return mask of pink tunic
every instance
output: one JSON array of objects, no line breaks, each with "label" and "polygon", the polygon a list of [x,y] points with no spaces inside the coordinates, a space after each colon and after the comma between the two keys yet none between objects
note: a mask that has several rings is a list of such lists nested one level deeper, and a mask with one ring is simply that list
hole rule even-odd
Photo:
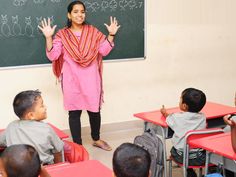
[{"label": "pink tunic", "polygon": [[[102,91],[101,80],[99,72],[98,64],[97,59],[87,67],[82,67],[71,58],[68,53],[63,46],[61,39],[55,38],[53,41],[53,47],[51,51],[46,51],[47,56],[50,61],[57,60],[62,53],[64,53],[64,60],[61,77],[62,77],[62,88],[63,94],[64,106],[66,110],[88,110],[92,112],[98,112],[100,107],[101,91]],[[107,56],[114,46],[113,42],[111,45],[106,39],[104,42],[100,44],[99,49],[99,53],[103,56]],[[80,38],[81,33],[78,32],[74,34],[79,38]]]}]

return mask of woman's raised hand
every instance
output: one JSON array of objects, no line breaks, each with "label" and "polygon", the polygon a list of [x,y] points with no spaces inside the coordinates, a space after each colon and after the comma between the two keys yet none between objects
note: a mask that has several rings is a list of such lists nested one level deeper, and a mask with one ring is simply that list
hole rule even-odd
[{"label": "woman's raised hand", "polygon": [[110,35],[115,35],[120,27],[120,25],[118,25],[118,21],[117,21],[115,16],[114,19],[111,15],[110,20],[110,25],[105,24],[107,23],[104,24],[106,27]]},{"label": "woman's raised hand", "polygon": [[45,38],[52,37],[54,33],[57,26],[58,25],[53,25],[55,26],[51,27],[51,21],[49,17],[47,21],[45,18],[41,21],[41,27],[39,24],[38,27],[42,32],[44,34]]}]

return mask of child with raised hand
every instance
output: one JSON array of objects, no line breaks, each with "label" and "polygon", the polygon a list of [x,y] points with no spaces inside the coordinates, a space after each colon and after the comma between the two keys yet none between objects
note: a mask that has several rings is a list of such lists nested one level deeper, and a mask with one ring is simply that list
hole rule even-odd
[{"label": "child with raised hand", "polygon": [[32,146],[36,149],[39,154],[40,158],[42,164],[50,164],[57,163],[62,161],[62,153],[64,144],[56,134],[52,128],[46,123],[41,121],[47,118],[46,106],[44,105],[43,100],[41,96],[41,92],[37,90],[29,90],[18,93],[15,97],[13,102],[13,106],[15,114],[20,118],[14,121],[9,124],[4,132],[0,134],[0,146],[9,146],[15,144],[28,144]]},{"label": "child with raised hand", "polygon": [[23,144],[18,144],[16,145],[12,145],[6,148],[3,152],[0,159],[0,176],[3,177],[38,177],[40,174],[40,177],[51,177],[48,173],[40,163],[39,155],[35,148],[29,145]]},{"label": "child with raised hand", "polygon": [[[200,112],[204,106],[206,102],[206,97],[204,93],[200,90],[193,88],[188,88],[183,90],[180,98],[179,107],[182,112],[175,113],[171,114],[168,113],[164,106],[160,110],[162,114],[166,117],[166,122],[170,128],[174,131],[172,142],[173,146],[171,150],[171,154],[175,161],[180,162],[178,163],[183,163],[183,158],[184,138],[186,133],[191,130],[195,130],[202,129],[206,128],[206,118],[204,114]],[[205,152],[201,149],[190,150],[189,159],[189,165],[205,165]],[[196,177],[197,175],[193,169],[187,169],[187,177]]]}]

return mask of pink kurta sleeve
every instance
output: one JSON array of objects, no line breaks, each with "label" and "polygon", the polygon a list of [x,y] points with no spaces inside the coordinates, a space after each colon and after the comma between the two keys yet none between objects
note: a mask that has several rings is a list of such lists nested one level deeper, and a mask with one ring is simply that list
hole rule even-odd
[{"label": "pink kurta sleeve", "polygon": [[53,46],[51,50],[49,52],[46,48],[46,54],[49,60],[52,61],[57,60],[61,54],[62,52],[62,50],[63,48],[61,39],[57,37],[56,36],[53,40]]},{"label": "pink kurta sleeve", "polygon": [[99,49],[99,53],[103,56],[104,56],[108,55],[113,48],[114,47],[114,43],[112,42],[110,43],[107,39],[105,40],[100,44]]}]

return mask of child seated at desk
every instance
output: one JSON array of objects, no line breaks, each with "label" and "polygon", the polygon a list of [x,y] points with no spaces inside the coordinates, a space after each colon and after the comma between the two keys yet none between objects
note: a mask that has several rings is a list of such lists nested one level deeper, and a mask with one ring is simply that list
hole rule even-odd
[{"label": "child seated at desk", "polygon": [[39,156],[35,148],[29,145],[22,144],[18,144],[16,145],[12,145],[6,148],[2,154],[0,160],[0,176],[3,177],[38,177],[40,174],[40,177],[50,177],[50,176],[43,166],[41,166]]},{"label": "child seated at desk", "polygon": [[151,159],[150,154],[146,150],[139,146],[131,143],[123,143],[116,149],[113,155],[112,163],[113,167],[113,176],[116,177],[149,177],[150,175],[150,170]]},{"label": "child seated at desk", "polygon": [[[183,163],[183,158],[184,138],[186,133],[191,130],[195,130],[202,129],[206,128],[206,118],[204,114],[200,112],[204,106],[206,102],[206,97],[204,93],[200,90],[193,88],[186,88],[182,93],[180,98],[179,107],[182,112],[170,114],[167,111],[163,106],[160,111],[166,118],[166,122],[168,125],[174,132],[172,139],[173,146],[171,149],[171,154],[174,160],[179,163]],[[189,157],[189,165],[205,165],[205,152],[201,149],[190,150]],[[187,177],[196,177],[197,175],[193,169],[187,169]]]},{"label": "child seated at desk", "polygon": [[0,134],[0,146],[9,146],[15,144],[28,144],[32,146],[36,149],[39,154],[42,164],[50,164],[57,163],[62,161],[62,152],[64,143],[60,139],[53,130],[48,124],[43,122],[42,120],[46,119],[47,115],[46,108],[44,104],[41,96],[41,92],[37,90],[33,91],[34,90],[30,90],[21,92],[15,96],[13,103],[14,112],[18,116],[20,120],[16,120],[10,123],[7,127],[5,131]]}]

